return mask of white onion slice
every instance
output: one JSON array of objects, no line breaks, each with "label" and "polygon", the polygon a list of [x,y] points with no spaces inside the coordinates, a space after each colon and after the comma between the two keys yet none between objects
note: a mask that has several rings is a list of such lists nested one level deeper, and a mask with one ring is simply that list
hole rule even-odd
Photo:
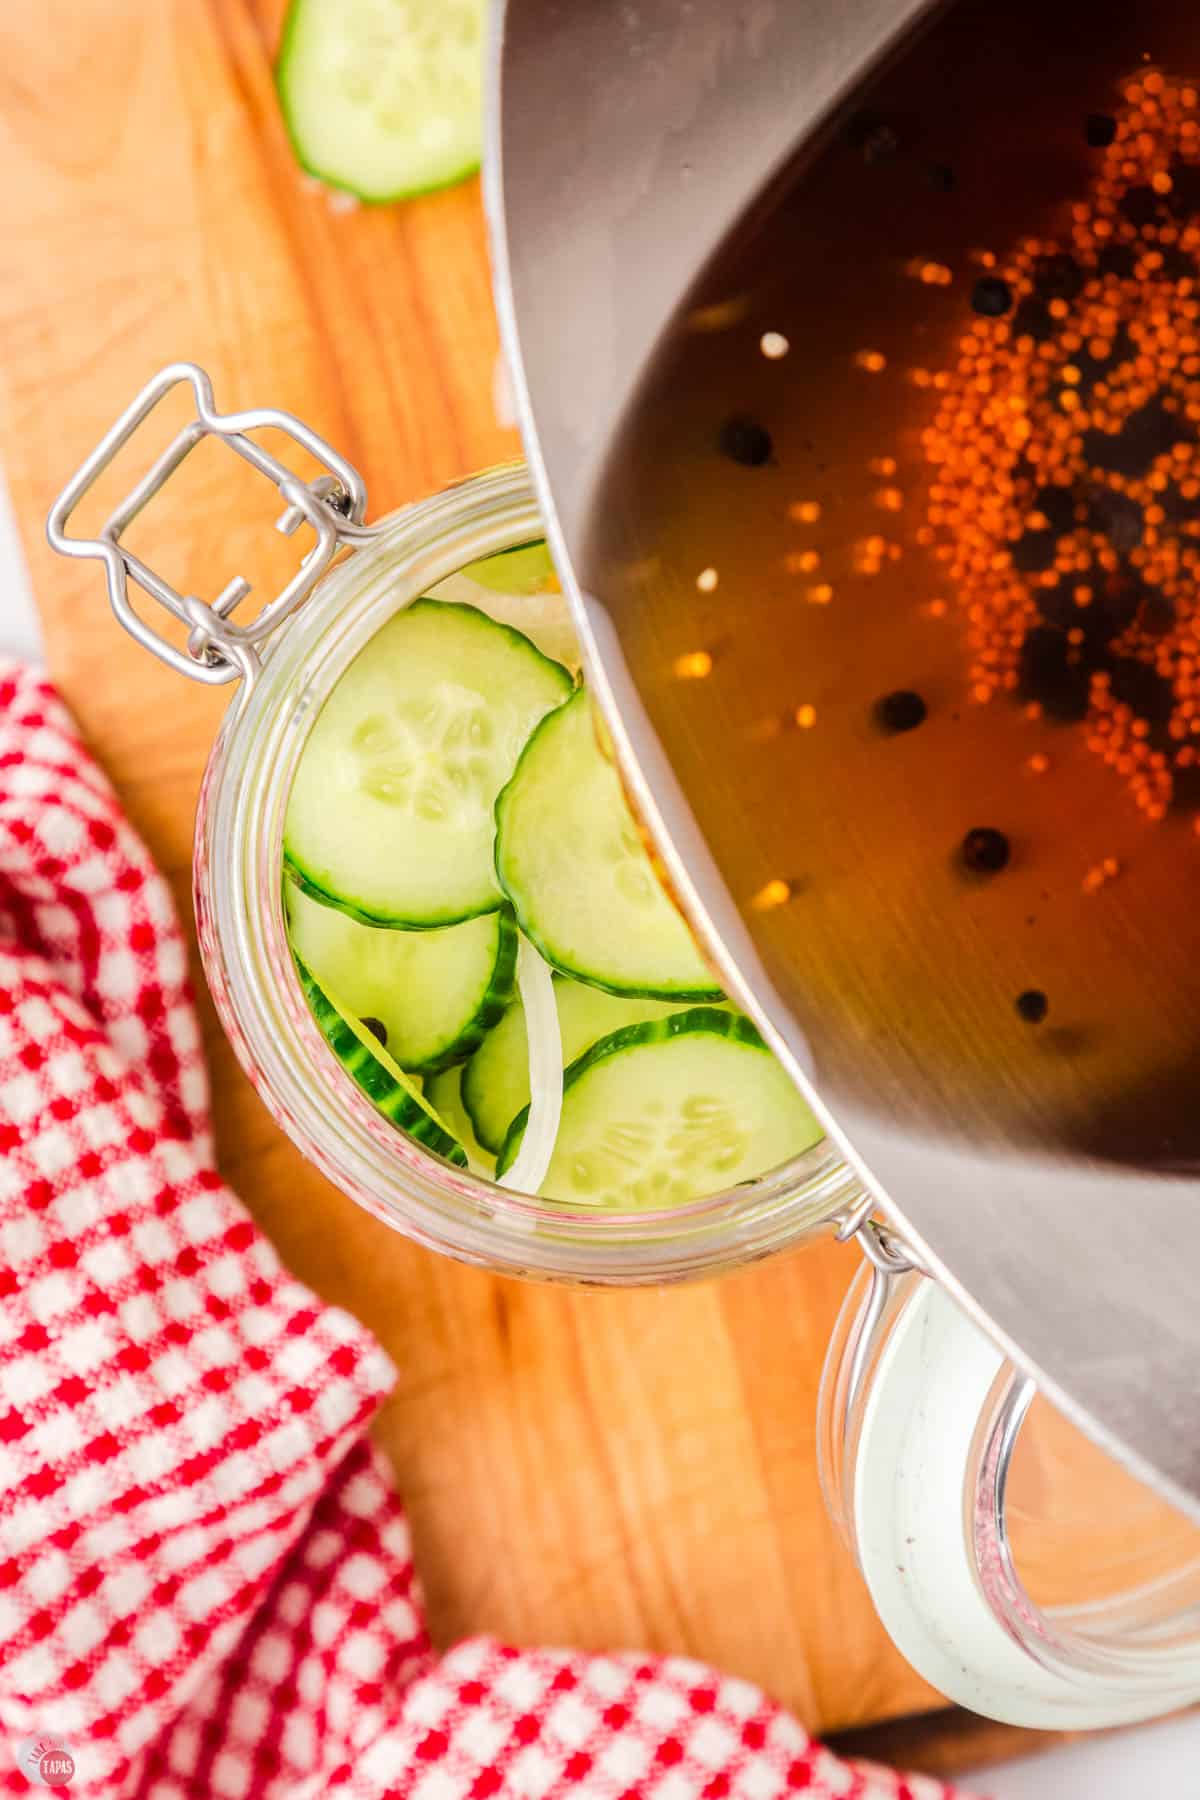
[{"label": "white onion slice", "polygon": [[518,947],[517,982],[526,1024],[531,1098],[528,1119],[518,1154],[505,1174],[497,1178],[499,1186],[536,1196],[549,1168],[559,1129],[563,1096],[563,1051],[551,970],[522,933]]}]

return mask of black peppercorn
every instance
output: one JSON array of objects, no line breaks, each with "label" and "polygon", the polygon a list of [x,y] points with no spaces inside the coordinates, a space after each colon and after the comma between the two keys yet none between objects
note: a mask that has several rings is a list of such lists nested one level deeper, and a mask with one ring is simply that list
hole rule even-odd
[{"label": "black peppercorn", "polygon": [[912,690],[896,690],[880,698],[875,704],[874,715],[877,723],[885,731],[892,734],[910,731],[921,725],[927,717],[927,706],[921,695]]},{"label": "black peppercorn", "polygon": [[1009,840],[1004,833],[992,827],[976,827],[967,832],[960,847],[960,856],[963,866],[972,874],[994,874],[1004,869],[1010,860],[1011,848]]},{"label": "black peppercorn", "polygon": [[1037,1024],[1043,1021],[1048,1011],[1048,998],[1042,990],[1030,989],[1023,992],[1017,996],[1015,1004],[1017,1013],[1021,1019],[1030,1024]]},{"label": "black peppercorn", "polygon": [[718,435],[718,447],[721,453],[738,464],[749,467],[760,467],[771,459],[773,446],[770,434],[764,426],[746,415],[735,415],[723,422]]},{"label": "black peppercorn", "polygon": [[1012,292],[1007,282],[996,276],[985,276],[977,280],[973,289],[971,303],[974,311],[986,317],[999,317],[1008,312],[1014,302]]}]

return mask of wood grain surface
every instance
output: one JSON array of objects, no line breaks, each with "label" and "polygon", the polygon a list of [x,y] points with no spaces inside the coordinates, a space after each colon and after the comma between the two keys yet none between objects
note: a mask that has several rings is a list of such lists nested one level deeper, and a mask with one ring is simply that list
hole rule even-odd
[{"label": "wood grain surface", "polygon": [[[222,408],[270,402],[295,410],[344,450],[365,474],[375,514],[517,450],[493,411],[495,330],[477,185],[379,212],[339,209],[296,170],[275,105],[269,69],[280,13],[269,0],[45,0],[0,9],[0,137],[5,175],[0,236],[0,444],[39,600],[53,673],[189,915],[191,832],[197,784],[226,698],[177,678],[137,649],[109,616],[98,567],[52,558],[41,528],[52,495],[141,383],[164,362],[189,356],[211,371]],[[399,1385],[377,1428],[410,1507],[435,1638],[488,1629],[517,1641],[648,1647],[699,1655],[761,1682],[812,1726],[829,1729],[920,1711],[937,1700],[890,1647],[820,1501],[813,1421],[822,1354],[856,1257],[828,1245],[710,1285],[606,1296],[510,1283],[433,1258],[375,1222],[327,1184],[271,1125],[203,1001],[222,1168],[296,1273],[368,1322],[398,1363]],[[240,517],[215,462],[160,500],[139,541],[182,584],[211,597],[233,572],[262,566],[265,495]]]}]

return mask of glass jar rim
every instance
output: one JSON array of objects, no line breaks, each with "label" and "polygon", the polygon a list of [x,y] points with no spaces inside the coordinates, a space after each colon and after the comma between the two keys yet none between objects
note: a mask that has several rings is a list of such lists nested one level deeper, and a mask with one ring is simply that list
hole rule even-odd
[{"label": "glass jar rim", "polygon": [[194,893],[202,956],[220,1019],[257,1090],[278,1122],[332,1181],[380,1218],[415,1239],[467,1261],[516,1273],[607,1284],[655,1283],[711,1273],[788,1247],[843,1215],[861,1193],[857,1180],[828,1138],[791,1162],[733,1190],[657,1213],[587,1214],[514,1193],[432,1156],[396,1132],[361,1093],[330,1052],[301,995],[285,937],[282,912],[282,825],[287,796],[307,731],[340,674],[403,598],[426,591],[471,562],[542,534],[544,529],[523,463],[484,472],[386,517],[370,542],[339,561],[268,649],[261,670],[231,706],[206,770],[198,808]]}]

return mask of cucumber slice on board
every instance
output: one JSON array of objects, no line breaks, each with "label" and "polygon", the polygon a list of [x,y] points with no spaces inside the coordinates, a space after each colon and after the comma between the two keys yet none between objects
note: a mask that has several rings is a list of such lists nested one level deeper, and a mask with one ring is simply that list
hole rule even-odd
[{"label": "cucumber slice on board", "polygon": [[297,159],[311,174],[368,202],[385,202],[447,185],[476,171],[481,158],[484,0],[292,0],[277,60],[276,79],[284,116]]},{"label": "cucumber slice on board", "polygon": [[543,720],[523,750],[514,774],[496,801],[496,872],[527,937],[556,970],[611,993],[681,1001],[721,1000],[722,995],[682,919],[662,887],[643,846],[616,772],[596,742],[589,695],[581,688],[568,704]]},{"label": "cucumber slice on board", "polygon": [[[565,1071],[562,1115],[555,1151],[540,1193],[546,1198],[618,1212],[657,1210],[698,1199],[761,1175],[814,1145],[823,1135],[814,1116],[749,1021],[733,1013],[700,1006],[618,1030],[591,1047]],[[514,1119],[496,1166],[500,1175],[510,1166],[519,1148],[526,1112]]]},{"label": "cucumber slice on board", "polygon": [[297,958],[297,966],[303,990],[317,1024],[335,1056],[363,1092],[394,1125],[425,1148],[459,1166],[467,1166],[467,1154],[435,1110],[368,1028],[320,986]]},{"label": "cucumber slice on board", "polygon": [[[462,1099],[479,1141],[498,1153],[510,1125],[530,1097],[527,1035],[522,1004],[517,997],[463,1069]],[[625,1026],[665,1016],[678,1007],[668,1002],[611,995],[559,977],[554,985],[565,1066],[570,1064],[596,1041]]]},{"label": "cucumber slice on board", "polygon": [[316,980],[335,993],[359,1020],[381,1027],[381,1042],[406,1072],[436,1070],[467,1057],[502,1016],[513,994],[518,936],[511,910],[506,907],[456,926],[425,931],[390,930],[363,925],[334,907],[319,902],[290,882],[286,884],[285,905],[291,947]]},{"label": "cucumber slice on board", "polygon": [[298,885],[364,923],[420,928],[452,924],[497,909],[502,898],[493,867],[493,804],[536,724],[572,692],[572,677],[521,634],[473,607],[423,598],[394,615],[360,652],[327,699],[308,737],[292,788],[284,830],[284,853]]},{"label": "cucumber slice on board", "polygon": [[430,1103],[443,1119],[465,1149],[470,1167],[474,1172],[491,1176],[495,1171],[495,1155],[478,1142],[461,1097],[462,1066],[455,1066],[430,1077],[427,1090]]}]

